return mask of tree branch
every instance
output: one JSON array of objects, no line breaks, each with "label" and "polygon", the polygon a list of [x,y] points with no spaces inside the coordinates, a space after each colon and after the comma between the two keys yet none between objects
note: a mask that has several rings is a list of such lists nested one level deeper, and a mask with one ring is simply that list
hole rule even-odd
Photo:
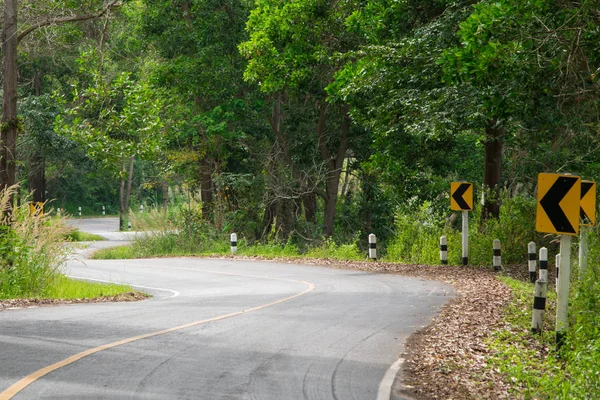
[{"label": "tree branch", "polygon": [[85,21],[98,18],[103,16],[111,9],[120,7],[123,4],[118,0],[113,0],[105,6],[99,11],[95,13],[69,16],[65,17],[56,17],[43,20],[36,23],[29,27],[19,34],[17,38],[17,42],[19,42],[29,34],[38,29],[50,25],[81,21]]}]

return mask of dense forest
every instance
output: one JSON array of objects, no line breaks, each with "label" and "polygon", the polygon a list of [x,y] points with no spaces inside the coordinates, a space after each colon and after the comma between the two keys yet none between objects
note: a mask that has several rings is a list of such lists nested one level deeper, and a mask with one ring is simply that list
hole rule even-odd
[{"label": "dense forest", "polygon": [[[441,312],[437,323],[421,331],[423,346],[409,363],[422,398],[600,398],[600,237],[599,222],[559,248],[557,235],[536,232],[537,183],[540,172],[570,173],[595,182],[600,176],[600,0],[496,0],[3,0],[2,6],[2,117],[0,129],[0,299],[65,297],[60,285],[74,286],[61,272],[70,249],[64,240],[92,241],[91,237],[66,226],[80,216],[120,215],[120,230],[133,229],[147,234],[114,233],[135,238],[130,245],[100,250],[92,256],[107,259],[184,256],[250,257],[292,259],[375,272],[409,275],[451,283],[457,295]],[[461,265],[461,214],[450,211],[450,182],[471,181],[476,194],[469,227],[469,268]],[[548,256],[549,283],[540,273],[533,301],[536,253],[527,249],[529,242]],[[546,327],[532,329],[532,304],[548,308]],[[557,300],[555,282],[560,291],[560,349],[552,329]],[[377,235],[377,260],[367,260],[368,234]],[[46,213],[36,213],[30,202],[44,202]],[[576,262],[575,248],[590,249]],[[440,246],[440,235],[446,236],[447,245]],[[489,265],[501,255],[502,265]],[[447,248],[447,264],[439,261]],[[100,284],[100,296],[110,293]],[[235,249],[229,238],[236,232]],[[554,197],[550,206],[561,208]]]},{"label": "dense forest", "polygon": [[350,242],[375,231],[384,242],[398,233],[398,219],[404,215],[428,214],[447,222],[449,181],[473,181],[482,204],[480,220],[499,218],[503,204],[516,196],[533,197],[538,172],[574,172],[589,180],[600,175],[599,129],[600,5],[597,1],[541,1],[348,0],[340,1],[310,0],[67,0],[5,0],[3,12],[3,110],[1,135],[0,186],[21,183],[18,198],[44,202],[75,214],[79,206],[85,214],[100,214],[103,205],[112,213],[121,212],[124,228],[128,208],[199,204],[197,214],[220,232],[237,231],[250,240],[318,240],[331,237],[338,242]]}]

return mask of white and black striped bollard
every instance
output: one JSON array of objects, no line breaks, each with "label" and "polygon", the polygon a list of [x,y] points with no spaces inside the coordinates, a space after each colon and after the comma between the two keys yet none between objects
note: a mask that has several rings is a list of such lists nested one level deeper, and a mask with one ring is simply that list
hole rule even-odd
[{"label": "white and black striped bollard", "polygon": [[548,252],[546,248],[542,247],[539,252],[539,261],[540,265],[539,278],[540,279],[546,282],[548,282]]},{"label": "white and black striped bollard", "polygon": [[105,211],[105,206],[102,206],[102,215],[104,216],[106,214]]},{"label": "white and black striped bollard", "polygon": [[376,235],[374,234],[369,234],[368,238],[369,244],[369,259],[375,260],[375,262],[377,258],[376,241]]},{"label": "white and black striped bollard", "polygon": [[131,221],[128,221],[128,230],[131,230],[132,228]]},{"label": "white and black striped bollard", "polygon": [[543,321],[546,303],[547,281],[539,279],[535,283],[534,300],[533,307],[532,320],[532,324],[531,328],[533,333],[541,333],[543,328]]},{"label": "white and black striped bollard", "polygon": [[141,214],[142,214],[144,210],[144,206],[141,204],[140,203],[139,209]]},{"label": "white and black striped bollard", "polygon": [[447,241],[447,237],[445,236],[441,236],[440,239],[440,261],[442,265],[447,265],[448,263],[448,254]]},{"label": "white and black striped bollard", "polygon": [[78,216],[81,217],[82,215],[81,207],[79,205],[78,210]]},{"label": "white and black striped bollard", "polygon": [[[533,333],[541,333],[543,328],[543,321],[545,310],[548,279],[547,281],[548,271],[547,249],[543,247],[539,250],[540,270],[540,278],[535,282],[534,299],[532,318],[532,326],[531,328]],[[529,249],[531,249],[530,245]]]},{"label": "white and black striped bollard", "polygon": [[536,279],[536,269],[537,265],[536,250],[536,245],[534,241],[528,243],[528,267],[529,273],[530,283],[535,283]]},{"label": "white and black striped bollard", "polygon": [[555,289],[558,294],[559,277],[559,273],[560,269],[561,256],[560,253],[555,256],[555,266],[556,270],[555,283]]},{"label": "white and black striped bollard", "polygon": [[501,271],[502,267],[501,258],[501,243],[499,239],[495,239],[493,242],[493,267],[495,272],[497,272]]},{"label": "white and black striped bollard", "polygon": [[237,249],[237,235],[236,233],[232,233],[230,236],[231,248],[231,253],[232,255],[236,253]]}]

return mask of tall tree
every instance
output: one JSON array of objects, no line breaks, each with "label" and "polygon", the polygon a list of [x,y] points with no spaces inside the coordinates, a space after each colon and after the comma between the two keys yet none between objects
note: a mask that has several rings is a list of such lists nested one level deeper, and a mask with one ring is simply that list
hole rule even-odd
[{"label": "tall tree", "polygon": [[[57,7],[43,2],[33,9],[44,11],[46,8],[52,10],[53,14],[38,14],[26,20],[25,29],[18,33],[18,0],[5,0],[3,18],[2,36],[3,88],[3,106],[2,123],[0,131],[0,190],[15,183],[17,157],[16,151],[17,138],[21,123],[18,118],[17,112],[18,60],[18,43],[37,29],[60,24],[97,19],[122,4],[117,0],[113,0],[105,4],[103,1],[81,2],[76,1],[71,7],[58,8],[60,13],[56,14]],[[27,9],[28,1],[21,2],[21,6]]]},{"label": "tall tree", "polygon": [[281,129],[281,99],[288,96],[291,100],[313,105],[313,128],[311,135],[314,139],[315,147],[327,171],[324,178],[324,188],[315,187],[312,191],[324,199],[323,235],[330,238],[333,234],[340,179],[343,164],[349,145],[351,130],[351,124],[348,104],[327,101],[326,87],[333,81],[334,74],[342,64],[339,56],[347,51],[357,47],[359,38],[346,32],[345,20],[355,7],[354,2],[303,1],[256,1],[247,23],[250,39],[240,45],[240,50],[249,60],[245,74],[246,80],[259,84],[262,91],[273,95],[275,99],[271,126],[288,165],[301,187],[306,187],[311,180],[306,180],[294,162],[293,154]]}]

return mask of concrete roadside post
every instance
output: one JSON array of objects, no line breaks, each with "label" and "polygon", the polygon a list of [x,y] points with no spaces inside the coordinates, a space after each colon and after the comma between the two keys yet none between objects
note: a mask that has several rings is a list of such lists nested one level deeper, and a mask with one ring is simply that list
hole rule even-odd
[{"label": "concrete roadside post", "polygon": [[556,323],[556,339],[557,347],[560,348],[563,344],[568,326],[568,305],[570,285],[570,257],[571,235],[561,235],[560,252],[560,271],[558,275],[557,300]]},{"label": "concrete roadside post", "polygon": [[548,281],[548,253],[547,248],[543,247],[542,247],[539,252],[540,268],[539,274],[539,278],[547,283]]},{"label": "concrete roadside post", "polygon": [[448,254],[447,241],[447,237],[445,236],[441,236],[440,239],[440,261],[442,265],[447,265],[448,263]]},{"label": "concrete roadside post", "polygon": [[468,211],[463,211],[462,214],[462,264],[466,266],[467,264],[468,266],[468,221],[469,217],[468,215]]},{"label": "concrete roadside post", "polygon": [[139,207],[140,213],[141,215],[144,211],[144,207],[141,203]]},{"label": "concrete roadside post", "polygon": [[[534,299],[532,317],[532,324],[531,329],[533,333],[541,333],[543,329],[543,321],[546,303],[547,283],[547,268],[548,264],[547,257],[548,257],[546,248],[542,247],[539,252],[540,268],[540,278],[535,282]],[[529,246],[529,250],[531,250],[531,246]]]},{"label": "concrete roadside post", "polygon": [[497,272],[501,271],[502,267],[501,258],[501,243],[499,239],[495,239],[493,242],[493,267],[495,272]]},{"label": "concrete roadside post", "polygon": [[237,235],[236,233],[232,233],[230,236],[231,248],[231,253],[232,255],[236,253],[237,251]]},{"label": "concrete roadside post", "polygon": [[103,204],[102,209],[102,215],[105,216],[106,214],[105,210],[105,206]]},{"label": "concrete roadside post", "polygon": [[559,277],[560,266],[561,260],[561,255],[560,253],[555,256],[555,266],[556,270],[555,279],[555,289],[556,293],[558,293]]},{"label": "concrete roadside post", "polygon": [[541,333],[543,329],[543,321],[546,303],[547,282],[542,280],[543,279],[538,279],[535,283],[534,300],[533,307],[532,320],[532,324],[531,329],[533,333]]},{"label": "concrete roadside post", "polygon": [[375,261],[377,260],[376,239],[376,235],[374,234],[369,234],[368,238],[369,244],[369,251],[368,256],[369,254],[369,259],[371,259]]},{"label": "concrete roadside post", "polygon": [[536,279],[536,260],[537,262],[536,253],[536,245],[534,241],[528,243],[528,266],[530,283],[535,283]]},{"label": "concrete roadside post", "polygon": [[131,221],[128,221],[128,230],[131,230],[132,228]]},{"label": "concrete roadside post", "polygon": [[596,203],[596,197],[597,187],[596,182],[592,181],[581,181],[580,212],[581,219],[580,224],[579,259],[579,279],[581,280],[585,277],[587,266],[587,255],[588,249],[587,230],[589,226],[594,226],[596,222],[596,212],[597,208]]},{"label": "concrete roadside post", "polygon": [[579,279],[583,279],[585,275],[587,267],[587,244],[585,228],[583,225],[580,229],[579,252],[578,256],[579,274]]},{"label": "concrete roadside post", "polygon": [[78,216],[81,217],[82,215],[81,208],[79,205],[78,210]]}]

